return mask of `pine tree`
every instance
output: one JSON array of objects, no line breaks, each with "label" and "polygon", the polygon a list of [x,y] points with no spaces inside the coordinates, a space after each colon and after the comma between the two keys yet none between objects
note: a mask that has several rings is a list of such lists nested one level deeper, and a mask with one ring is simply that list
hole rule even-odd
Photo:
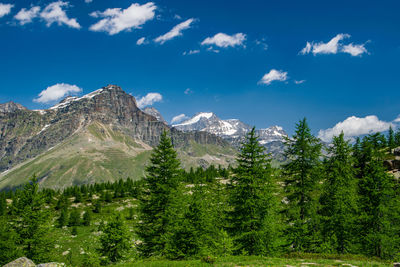
[{"label": "pine tree", "polygon": [[141,222],[138,226],[138,235],[142,243],[138,248],[141,253],[146,256],[159,255],[164,253],[165,243],[164,235],[166,234],[167,225],[169,224],[169,218],[166,212],[173,198],[175,192],[179,184],[180,167],[180,163],[177,158],[177,154],[172,145],[171,140],[164,131],[161,136],[159,145],[154,150],[150,159],[151,164],[146,168],[146,172],[144,189],[139,199],[139,219]]},{"label": "pine tree", "polygon": [[390,150],[396,147],[395,141],[395,137],[394,132],[392,126],[390,126],[388,133],[388,146]]},{"label": "pine tree", "polygon": [[44,199],[38,190],[39,190],[37,180],[34,176],[24,187],[13,204],[16,217],[15,225],[16,227],[16,231],[19,235],[19,239],[22,244],[23,251],[26,257],[38,262],[45,262],[51,260],[52,257],[51,252],[53,246],[53,242],[50,238],[51,234],[51,226],[50,228],[51,217],[48,209],[44,208]]},{"label": "pine tree", "polygon": [[102,234],[100,237],[101,248],[99,250],[102,256],[106,256],[108,260],[112,262],[116,262],[124,258],[125,254],[129,251],[130,247],[129,241],[130,239],[130,234],[128,228],[127,228],[121,215],[119,214],[114,216],[108,223],[102,227]]},{"label": "pine tree", "polygon": [[239,252],[251,255],[269,255],[276,252],[279,239],[277,232],[278,223],[277,216],[277,203],[275,195],[276,191],[273,185],[272,176],[272,168],[269,160],[264,152],[264,147],[259,144],[254,128],[247,134],[245,142],[242,145],[237,160],[237,168],[235,168],[229,195],[229,200],[232,210],[228,215],[231,223],[230,228],[235,239],[236,247]]},{"label": "pine tree", "polygon": [[381,150],[376,148],[374,144],[370,142],[371,138],[366,137],[363,141],[363,150],[365,162],[361,171],[362,176],[359,182],[360,206],[361,211],[360,224],[361,226],[359,234],[362,242],[362,252],[368,255],[377,256],[383,258],[393,258],[400,249],[400,240],[399,236],[400,228],[400,214],[399,189],[397,184],[394,180],[394,177],[387,172],[383,164],[383,154]]},{"label": "pine tree", "polygon": [[0,216],[1,216],[5,215],[7,211],[7,207],[6,196],[4,192],[0,192]]},{"label": "pine tree", "polygon": [[396,147],[400,146],[400,128],[398,128],[396,132],[394,137],[395,141],[395,147]]},{"label": "pine tree", "polygon": [[68,223],[68,218],[69,220],[68,214],[68,210],[66,206],[64,206],[61,211],[60,213],[60,217],[58,219],[58,226],[61,227],[66,226]]},{"label": "pine tree", "polygon": [[101,205],[100,201],[96,201],[95,205],[94,206],[93,212],[96,213],[100,213],[101,211]]},{"label": "pine tree", "polygon": [[355,161],[352,155],[352,148],[347,140],[345,142],[343,131],[339,136],[333,138],[332,146],[328,150],[329,157],[324,163],[324,171],[325,177],[321,199],[322,228],[325,245],[325,248],[331,249],[329,252],[341,253],[352,252],[354,247],[356,233],[355,226],[357,219],[357,188],[356,171],[354,167]]},{"label": "pine tree", "polygon": [[296,125],[296,130],[294,136],[286,139],[285,146],[286,146],[285,155],[289,162],[283,166],[283,174],[285,178],[285,190],[288,202],[284,212],[288,226],[286,234],[290,245],[294,251],[314,252],[318,246],[317,227],[318,223],[316,214],[318,201],[318,186],[320,179],[320,167],[321,145],[319,139],[313,136],[305,118]]}]

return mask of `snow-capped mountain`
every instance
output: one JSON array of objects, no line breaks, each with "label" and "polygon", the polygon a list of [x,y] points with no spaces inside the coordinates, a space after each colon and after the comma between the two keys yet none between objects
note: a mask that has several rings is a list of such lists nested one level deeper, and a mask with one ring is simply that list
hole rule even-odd
[{"label": "snow-capped mountain", "polygon": [[202,112],[197,114],[191,118],[181,123],[172,126],[183,131],[203,131],[211,133],[221,137],[226,137],[233,138],[241,136],[248,132],[251,128],[250,126],[236,119],[224,120],[217,117],[214,113],[210,112]]},{"label": "snow-capped mountain", "polygon": [[[229,141],[235,145],[238,145],[243,139],[246,133],[250,131],[252,127],[245,123],[237,119],[233,119],[223,120],[218,117],[212,112],[202,112],[197,114],[191,118],[178,124],[172,126],[182,131],[204,131],[212,133],[225,139]],[[285,136],[288,136],[281,126],[273,126],[268,128],[256,130],[257,135],[259,136],[259,140],[261,144],[266,145],[272,142],[283,142]]]},{"label": "snow-capped mountain", "polygon": [[142,110],[142,111],[149,115],[153,116],[154,117],[159,121],[166,123],[165,119],[163,117],[159,111],[153,107],[147,107]]}]

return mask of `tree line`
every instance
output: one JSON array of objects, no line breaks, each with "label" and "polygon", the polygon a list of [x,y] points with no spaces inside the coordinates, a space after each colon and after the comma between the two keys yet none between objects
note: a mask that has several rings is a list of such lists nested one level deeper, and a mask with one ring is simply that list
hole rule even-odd
[{"label": "tree line", "polygon": [[[130,211],[127,219],[117,212],[107,224],[101,224],[100,247],[87,258],[86,266],[97,266],[100,256],[104,262],[115,262],[131,257],[158,257],[174,259],[197,257],[210,258],[223,255],[262,255],[269,256],[296,253],[360,254],[388,259],[398,259],[400,250],[400,211],[399,184],[383,163],[400,144],[400,132],[389,129],[388,136],[378,133],[359,138],[352,145],[342,133],[334,137],[331,144],[326,145],[313,135],[305,118],[296,125],[295,134],[285,140],[285,152],[286,162],[278,168],[272,168],[271,157],[259,143],[254,129],[248,133],[240,148],[235,165],[227,168],[216,167],[182,170],[177,154],[166,131],[161,135],[160,142],[153,152],[144,179],[135,181],[129,179],[90,185],[73,186],[60,191],[48,189],[39,190],[37,180],[34,179],[21,190],[0,193],[0,264],[5,263],[21,254],[38,261],[48,259],[52,244],[46,236],[53,223],[56,227],[71,227],[72,234],[77,234],[76,225],[90,225],[92,213],[100,213],[104,203],[111,203],[116,199],[130,197],[138,200],[138,208]],[[71,197],[74,202],[93,201],[93,208],[84,212],[82,218],[78,210],[70,208]],[[57,213],[56,224],[50,218],[54,217],[49,206],[53,206]],[[126,229],[129,224],[133,225],[134,234]],[[129,220],[135,215],[137,220]],[[5,201],[11,199],[11,204]],[[93,195],[98,197],[95,201]]]}]

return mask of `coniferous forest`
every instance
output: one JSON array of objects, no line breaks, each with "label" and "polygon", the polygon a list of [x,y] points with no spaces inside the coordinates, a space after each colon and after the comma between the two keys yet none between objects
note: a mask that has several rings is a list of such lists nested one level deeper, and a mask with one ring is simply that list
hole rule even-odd
[{"label": "coniferous forest", "polygon": [[159,145],[154,149],[144,177],[132,177],[113,183],[99,183],[75,186],[59,190],[41,188],[33,173],[30,183],[13,191],[0,192],[0,266],[25,255],[36,263],[51,262],[63,262],[69,266],[142,265],[146,262],[159,262],[171,260],[205,264],[211,264],[230,257],[274,259],[279,258],[284,259],[277,265],[289,262],[292,258],[331,259],[347,259],[365,263],[374,261],[387,264],[400,260],[400,188],[398,180],[390,173],[385,161],[392,158],[400,145],[400,132],[390,129],[387,136],[380,133],[373,134],[351,141],[345,139],[343,133],[333,138],[332,144],[325,144],[313,135],[305,118],[296,125],[295,134],[285,140],[285,162],[278,167],[272,167],[270,154],[260,145],[254,128],[249,132],[236,157],[236,163],[228,168],[217,167],[182,169],[175,150],[167,133],[161,135]]}]

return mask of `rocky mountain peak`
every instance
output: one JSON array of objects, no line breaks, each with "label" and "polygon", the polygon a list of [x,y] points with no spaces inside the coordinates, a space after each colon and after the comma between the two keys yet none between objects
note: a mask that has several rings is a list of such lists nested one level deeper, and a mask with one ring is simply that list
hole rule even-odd
[{"label": "rocky mountain peak", "polygon": [[142,110],[145,113],[154,117],[159,121],[163,122],[167,124],[165,120],[159,111],[153,107],[147,107]]},{"label": "rocky mountain peak", "polygon": [[8,102],[5,103],[1,104],[0,105],[0,112],[6,113],[10,113],[14,112],[18,110],[26,110],[26,108],[19,104],[12,101]]}]

